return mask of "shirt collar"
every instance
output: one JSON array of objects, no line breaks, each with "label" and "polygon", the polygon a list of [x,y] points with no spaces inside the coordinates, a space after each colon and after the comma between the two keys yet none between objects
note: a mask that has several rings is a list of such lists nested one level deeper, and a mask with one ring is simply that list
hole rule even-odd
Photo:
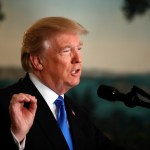
[{"label": "shirt collar", "polygon": [[[29,72],[29,76],[31,80],[41,94],[44,98],[45,100],[48,104],[49,105],[53,104],[56,99],[57,99],[58,95],[53,91],[42,83],[34,74],[30,73]],[[63,97],[64,97],[64,95],[60,95]]]}]

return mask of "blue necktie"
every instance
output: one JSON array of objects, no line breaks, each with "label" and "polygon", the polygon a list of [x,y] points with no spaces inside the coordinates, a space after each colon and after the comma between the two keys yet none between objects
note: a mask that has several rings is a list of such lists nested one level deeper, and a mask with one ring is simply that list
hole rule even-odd
[{"label": "blue necktie", "polygon": [[59,97],[55,100],[54,104],[55,103],[57,111],[57,121],[62,132],[68,144],[70,150],[73,150],[72,142],[70,133],[67,121],[67,118],[65,108],[64,101],[62,96],[57,96]]}]

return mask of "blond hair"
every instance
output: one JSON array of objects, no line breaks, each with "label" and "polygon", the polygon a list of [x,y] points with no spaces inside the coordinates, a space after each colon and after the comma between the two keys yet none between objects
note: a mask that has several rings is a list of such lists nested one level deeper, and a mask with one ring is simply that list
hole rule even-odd
[{"label": "blond hair", "polygon": [[48,39],[52,37],[53,37],[54,34],[64,32],[74,32],[80,34],[87,34],[88,32],[84,27],[75,21],[71,20],[67,18],[61,17],[45,17],[47,18],[43,18],[34,23],[26,32],[23,37],[23,41],[21,51],[21,62],[23,69],[27,72],[31,72],[32,70],[32,65],[30,61],[30,54],[39,54],[47,48],[44,46],[44,42]]}]

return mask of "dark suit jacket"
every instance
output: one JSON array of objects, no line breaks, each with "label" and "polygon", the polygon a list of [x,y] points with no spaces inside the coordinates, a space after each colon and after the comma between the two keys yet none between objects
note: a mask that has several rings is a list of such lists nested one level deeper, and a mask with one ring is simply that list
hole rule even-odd
[{"label": "dark suit jacket", "polygon": [[[0,142],[1,142],[0,146],[5,148],[3,149],[11,148],[11,150],[17,150],[17,148],[10,131],[10,126],[9,105],[10,101],[13,94],[22,92],[23,93],[27,93],[32,95],[37,98],[37,109],[35,119],[33,125],[27,134],[26,139],[25,150],[69,150],[63,136],[51,111],[42,96],[33,84],[29,78],[27,73],[26,76],[18,81],[18,82],[10,86],[0,90],[0,114],[1,118],[0,127]],[[73,143],[74,150],[109,150],[114,148],[116,150],[117,148],[113,146],[109,140],[94,126],[90,120],[88,113],[74,103],[65,95],[65,103],[67,111],[69,124],[70,126]]]}]

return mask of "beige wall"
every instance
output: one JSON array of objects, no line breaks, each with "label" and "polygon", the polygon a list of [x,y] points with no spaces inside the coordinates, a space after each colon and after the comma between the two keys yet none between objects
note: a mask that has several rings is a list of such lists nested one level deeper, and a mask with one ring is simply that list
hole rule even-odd
[{"label": "beige wall", "polygon": [[74,19],[78,21],[85,26],[86,26],[90,33],[87,37],[84,38],[83,59],[83,65],[84,69],[88,70],[109,71],[116,73],[141,73],[150,72],[150,20],[148,15],[141,17],[136,17],[132,22],[128,22],[125,18],[121,10],[121,4],[120,0],[116,0],[115,3],[113,1],[93,0],[94,1],[86,0],[81,1],[77,0],[75,1],[65,0],[61,1],[57,0],[26,0],[22,1],[18,0],[5,0],[7,1],[2,0],[3,5],[3,11],[6,17],[4,21],[0,23],[0,67],[6,67],[11,66],[16,67],[20,67],[20,49],[22,40],[22,36],[26,29],[31,24],[36,20],[42,17],[49,16],[63,16],[68,17]]}]

